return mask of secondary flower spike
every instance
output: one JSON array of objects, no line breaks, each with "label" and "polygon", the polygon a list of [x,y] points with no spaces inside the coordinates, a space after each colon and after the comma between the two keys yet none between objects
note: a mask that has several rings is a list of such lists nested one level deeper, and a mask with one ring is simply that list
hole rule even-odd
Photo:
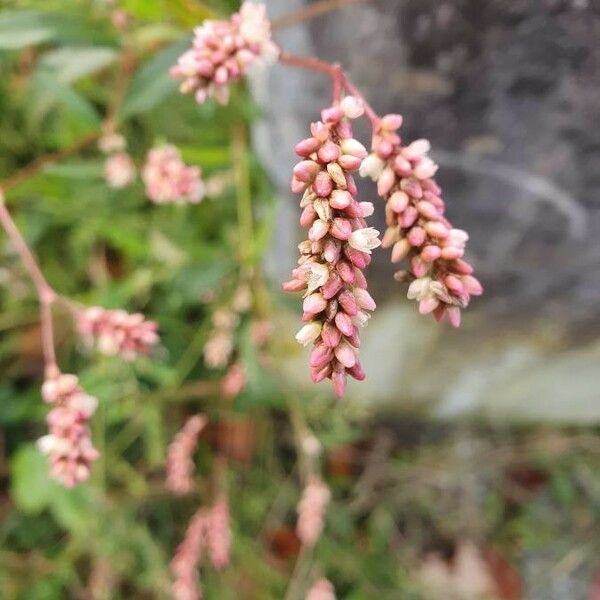
[{"label": "secondary flower spike", "polygon": [[121,309],[109,310],[99,307],[90,307],[78,314],[77,321],[78,330],[82,337],[92,345],[96,345],[100,352],[107,355],[113,355],[120,354],[125,360],[132,361],[139,355],[149,353],[159,340],[157,332],[158,324],[153,321],[147,321],[141,313],[130,314]]},{"label": "secondary flower spike", "polygon": [[201,172],[198,167],[188,166],[184,163],[177,148],[171,145],[166,145],[154,148],[148,153],[146,163],[142,171],[142,176],[145,186],[146,194],[150,200],[158,204],[169,203],[199,203],[205,195],[205,188],[201,176]]},{"label": "secondary flower spike", "polygon": [[239,12],[233,14],[230,20],[208,20],[195,30],[192,48],[186,51],[170,70],[172,77],[184,79],[179,89],[183,93],[194,93],[197,103],[203,103],[210,97],[222,104],[227,104],[229,100],[229,83],[243,78],[254,65],[275,62],[280,51],[271,38],[271,25],[266,13],[266,8],[263,4],[247,1],[242,4]]},{"label": "secondary flower spike", "polygon": [[377,182],[378,193],[386,202],[386,216],[387,228],[382,241],[384,248],[392,247],[391,261],[395,263],[405,260],[409,263],[407,270],[396,272],[396,280],[410,282],[407,298],[417,300],[420,314],[432,313],[437,320],[447,318],[454,327],[460,326],[462,308],[466,308],[472,296],[482,295],[483,289],[481,284],[472,274],[474,269],[463,257],[468,236],[465,231],[454,228],[445,215],[445,203],[441,196],[442,190],[433,179],[438,167],[427,155],[431,144],[422,138],[404,147],[397,132],[402,123],[402,116],[392,114],[382,118],[373,138],[372,154],[363,161],[361,175],[370,177]]},{"label": "secondary flower spike", "polygon": [[294,193],[302,193],[300,224],[308,230],[308,238],[299,245],[301,255],[291,280],[283,285],[284,290],[290,292],[304,291],[303,318],[305,324],[295,338],[305,346],[314,344],[310,359],[312,378],[315,383],[330,377],[335,393],[341,397],[345,393],[347,374],[361,381],[365,375],[358,359],[359,330],[368,320],[370,311],[375,310],[375,303],[367,290],[367,284],[363,271],[371,262],[371,251],[380,245],[377,231],[367,225],[365,218],[373,213],[373,204],[365,202],[359,203],[356,198],[357,190],[352,173],[358,171],[368,151],[354,138],[349,118],[358,118],[362,113],[360,100],[350,97],[322,112],[322,120],[311,125],[311,136],[296,145],[296,151],[302,160],[295,166],[291,187]]},{"label": "secondary flower spike", "polygon": [[45,381],[42,387],[42,396],[44,401],[54,406],[47,416],[50,433],[38,440],[38,446],[43,453],[48,455],[50,463],[50,476],[65,486],[70,488],[89,479],[92,463],[98,458],[99,454],[92,444],[88,423],[97,406],[97,399],[89,395],[82,389],[76,376],[71,374],[60,374],[56,377]]}]

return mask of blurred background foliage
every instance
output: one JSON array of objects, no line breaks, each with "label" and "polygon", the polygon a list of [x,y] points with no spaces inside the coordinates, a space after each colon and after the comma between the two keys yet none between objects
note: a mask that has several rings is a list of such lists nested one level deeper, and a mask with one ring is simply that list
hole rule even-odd
[{"label": "blurred background foliage", "polygon": [[[202,572],[206,598],[282,599],[292,574],[301,581],[299,597],[314,578],[325,575],[335,583],[339,599],[481,598],[466,576],[493,578],[496,599],[519,599],[541,579],[577,573],[586,594],[598,565],[600,505],[600,443],[592,430],[490,428],[479,423],[437,424],[407,414],[404,422],[373,414],[367,405],[334,404],[327,396],[314,397],[285,386],[271,360],[251,341],[252,320],[276,317],[284,301],[266,285],[259,266],[268,249],[275,202],[269,183],[250,148],[252,121],[260,116],[245,89],[237,87],[229,107],[201,106],[178,94],[167,70],[190,40],[190,29],[207,16],[231,12],[237,2],[185,0],[124,0],[119,5],[131,15],[125,34],[111,23],[111,3],[98,0],[4,0],[0,18],[0,181],[44,155],[85,141],[84,149],[43,169],[10,190],[6,200],[54,288],[86,304],[140,311],[160,323],[162,345],[156,355],[130,364],[81,352],[68,315],[56,312],[60,359],[63,371],[78,373],[86,389],[101,399],[93,434],[101,455],[90,483],[68,492],[48,480],[46,462],[33,443],[44,431],[46,410],[38,394],[43,372],[36,301],[28,278],[3,237],[0,280],[0,599],[13,600],[169,598],[168,563],[193,511],[212,494],[211,466],[216,451],[228,457],[227,483],[233,521],[234,544],[232,566],[223,573]],[[206,181],[222,182],[199,206],[151,206],[140,184],[112,191],[103,180],[103,158],[94,144],[107,117],[116,120],[138,165],[153,144],[167,141],[179,146],[187,163],[200,165]],[[295,509],[301,486],[295,444],[298,421],[308,424],[325,447],[324,469],[334,497],[324,536],[313,557],[301,555],[294,531]],[[205,369],[201,351],[211,329],[211,313],[229,303],[241,280],[252,288],[254,300],[237,329],[236,352],[249,370],[249,385],[232,405],[220,397],[219,381],[224,372]],[[183,499],[174,499],[163,486],[166,446],[187,415],[201,411],[208,413],[212,423],[197,452],[197,491]],[[467,542],[479,547],[479,556],[460,571]],[[286,341],[274,341],[275,353],[285,352]],[[558,573],[547,573],[548,554]],[[441,578],[444,596],[434,591]]]}]

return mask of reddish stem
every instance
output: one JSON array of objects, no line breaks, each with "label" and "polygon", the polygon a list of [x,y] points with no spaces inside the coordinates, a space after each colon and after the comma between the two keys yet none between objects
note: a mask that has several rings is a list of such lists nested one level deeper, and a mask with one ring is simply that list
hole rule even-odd
[{"label": "reddish stem", "polygon": [[58,372],[54,342],[54,338],[51,306],[58,296],[47,282],[34,256],[15,223],[5,203],[3,193],[0,189],[0,224],[5,230],[15,249],[19,255],[35,286],[40,304],[40,321],[43,351],[45,364],[46,377],[54,377]]},{"label": "reddish stem", "polygon": [[365,108],[365,113],[371,122],[373,129],[377,129],[380,121],[380,117],[371,106],[357,87],[352,82],[339,64],[335,63],[329,63],[313,57],[300,56],[294,55],[281,50],[279,57],[281,63],[296,67],[312,70],[325,74],[331,77],[333,82],[333,97],[335,102],[340,100],[342,91],[345,90],[362,101]]},{"label": "reddish stem", "polygon": [[273,31],[292,26],[297,25],[327,13],[352,5],[367,2],[370,0],[321,0],[297,11],[274,20],[272,24]]}]

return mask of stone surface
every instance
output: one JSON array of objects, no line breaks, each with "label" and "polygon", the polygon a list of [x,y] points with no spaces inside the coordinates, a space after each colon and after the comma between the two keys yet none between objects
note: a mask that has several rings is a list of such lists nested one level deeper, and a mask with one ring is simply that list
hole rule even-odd
[{"label": "stone surface", "polygon": [[[404,300],[405,290],[391,279],[392,269],[385,252],[379,252],[369,272],[380,308],[365,333],[364,361],[370,377],[365,384],[351,388],[361,398],[430,407],[436,415],[449,416],[476,411],[498,418],[555,419],[578,422],[600,421],[600,399],[595,392],[600,376],[600,140],[600,2],[578,0],[405,0],[377,0],[341,10],[299,27],[277,33],[278,39],[287,50],[342,63],[379,112],[398,111],[405,115],[404,138],[429,137],[442,168],[437,180],[443,185],[451,219],[471,232],[470,255],[486,288],[485,297],[472,303],[461,332],[450,331],[416,315],[414,304]],[[258,87],[266,119],[257,129],[259,149],[283,197],[274,257],[269,266],[274,278],[285,278],[296,258],[295,244],[299,235],[297,201],[287,192],[295,142],[305,136],[307,125],[327,103],[331,92],[325,77],[277,66]],[[271,14],[282,14],[302,5],[301,1],[269,1]],[[371,185],[362,186],[364,200],[376,196]],[[366,125],[357,131],[368,141]]]}]

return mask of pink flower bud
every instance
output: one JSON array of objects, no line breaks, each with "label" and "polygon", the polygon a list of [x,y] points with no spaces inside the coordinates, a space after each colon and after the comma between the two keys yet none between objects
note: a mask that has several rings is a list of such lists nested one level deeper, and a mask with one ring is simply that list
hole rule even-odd
[{"label": "pink flower bud", "polygon": [[380,176],[378,180],[377,187],[378,194],[381,196],[385,196],[389,193],[396,182],[396,176],[393,170],[389,167],[384,169]]},{"label": "pink flower bud", "polygon": [[350,284],[354,282],[355,276],[355,270],[352,265],[345,261],[339,261],[336,266],[336,270],[343,281]]},{"label": "pink flower bud", "polygon": [[343,335],[350,336],[355,332],[355,328],[349,315],[345,313],[340,311],[335,315],[335,321],[336,327],[340,330]]},{"label": "pink flower bud", "polygon": [[296,165],[293,170],[294,177],[299,180],[306,183],[311,183],[315,178],[320,171],[320,166],[316,162],[309,160],[304,160]]},{"label": "pink flower bud", "polygon": [[320,369],[317,369],[311,366],[311,379],[314,384],[318,383],[331,376],[332,368],[330,364],[329,364],[324,367]]},{"label": "pink flower bud", "polygon": [[350,119],[355,119],[361,117],[364,113],[364,103],[360,99],[353,96],[345,96],[340,103],[340,107],[346,117]]},{"label": "pink flower bud", "polygon": [[350,193],[346,191],[342,190],[334,190],[332,193],[329,201],[330,205],[333,209],[342,210],[349,206],[353,199]]},{"label": "pink flower bud", "polygon": [[418,227],[414,227],[407,233],[407,238],[409,242],[412,246],[417,247],[421,246],[424,242],[426,238],[426,232],[424,228]]},{"label": "pink flower bud", "polygon": [[321,114],[322,121],[325,123],[338,123],[344,117],[344,113],[340,107],[333,106],[322,111]]},{"label": "pink flower bud", "polygon": [[380,125],[383,130],[390,131],[395,131],[401,127],[403,121],[403,117],[398,114],[389,114],[384,116],[381,120]]},{"label": "pink flower bud", "polygon": [[461,258],[464,254],[464,249],[453,246],[447,246],[442,249],[441,253],[441,257],[445,260],[453,260]]},{"label": "pink flower bud", "polygon": [[334,354],[337,359],[344,367],[349,368],[353,367],[356,363],[356,356],[355,351],[352,346],[342,341],[334,350]]},{"label": "pink flower bud", "polygon": [[402,213],[408,206],[410,200],[408,195],[402,191],[395,191],[390,197],[388,201],[388,206],[396,213]]},{"label": "pink flower bud", "polygon": [[331,362],[333,356],[333,352],[332,348],[328,347],[324,343],[318,342],[314,347],[311,353],[310,358],[310,366],[316,369],[321,369]]},{"label": "pink flower bud", "polygon": [[333,142],[327,142],[319,149],[317,154],[319,159],[324,163],[334,162],[340,157],[341,153],[339,146]]},{"label": "pink flower bud", "polygon": [[349,239],[352,233],[352,227],[350,223],[347,219],[339,218],[335,218],[331,226],[330,231],[331,235],[340,240],[345,240]]},{"label": "pink flower bud", "polygon": [[329,225],[324,221],[317,219],[313,224],[309,231],[308,238],[312,241],[317,241],[322,239],[326,235],[329,230]]},{"label": "pink flower bud", "polygon": [[358,171],[362,163],[362,159],[356,157],[351,155],[342,155],[338,160],[339,165],[345,170],[351,172]]},{"label": "pink flower bud", "polygon": [[442,251],[439,246],[429,245],[424,247],[420,255],[423,261],[428,262],[432,262],[438,259],[442,255]]},{"label": "pink flower bud", "polygon": [[335,296],[343,287],[344,283],[341,278],[337,273],[332,273],[328,280],[321,288],[321,292],[326,300],[329,300]]},{"label": "pink flower bud", "polygon": [[406,258],[411,249],[411,245],[408,239],[404,238],[395,243],[392,249],[391,262],[395,263],[399,262]]},{"label": "pink flower bud", "polygon": [[376,303],[372,297],[366,289],[356,288],[353,292],[359,307],[364,310],[373,311],[376,309]]},{"label": "pink flower bud", "polygon": [[477,296],[481,295],[483,292],[483,288],[480,282],[474,277],[470,275],[467,275],[462,278],[462,282],[467,292],[472,295]]},{"label": "pink flower bud", "polygon": [[318,196],[323,198],[328,197],[331,193],[333,189],[333,182],[329,174],[324,171],[320,171],[317,176],[314,182],[313,187]]},{"label": "pink flower bud", "polygon": [[342,335],[341,331],[337,327],[330,323],[325,323],[323,327],[321,335],[324,343],[329,347],[334,348],[340,343]]},{"label": "pink flower bud", "polygon": [[398,216],[398,222],[401,227],[405,229],[411,227],[417,220],[419,215],[417,209],[413,206],[408,206],[403,213]]},{"label": "pink flower bud", "polygon": [[304,299],[303,306],[303,310],[308,313],[316,315],[323,311],[327,307],[327,302],[323,296],[319,293],[313,293]]},{"label": "pink flower bud", "polygon": [[348,290],[343,290],[338,296],[338,300],[340,305],[343,309],[349,316],[355,316],[358,312],[358,306],[357,301],[353,293]]},{"label": "pink flower bud", "polygon": [[309,227],[313,224],[317,217],[317,215],[313,205],[311,204],[306,206],[301,214],[300,218],[300,222],[303,227]]},{"label": "pink flower bud", "polygon": [[313,137],[310,137],[299,142],[295,147],[295,151],[299,156],[303,157],[307,157],[317,151],[321,145],[320,141]]},{"label": "pink flower bud", "polygon": [[351,376],[358,381],[362,381],[366,379],[366,375],[359,361],[357,361],[353,367],[347,369],[347,373]]},{"label": "pink flower bud", "polygon": [[426,232],[431,236],[442,240],[447,238],[450,234],[448,229],[442,222],[436,221],[431,221],[425,224],[425,228]]}]

